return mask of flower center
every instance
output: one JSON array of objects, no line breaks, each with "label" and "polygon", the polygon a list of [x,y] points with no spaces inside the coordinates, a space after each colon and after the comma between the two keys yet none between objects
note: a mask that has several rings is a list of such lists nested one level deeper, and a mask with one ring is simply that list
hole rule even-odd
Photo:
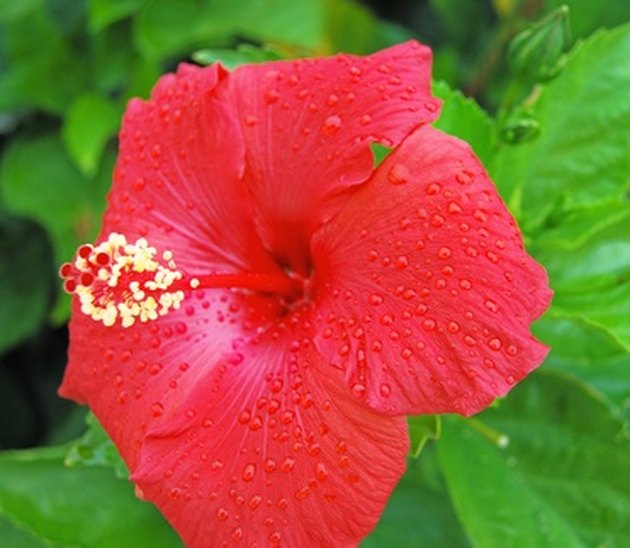
[{"label": "flower center", "polygon": [[114,326],[118,320],[123,327],[130,327],[137,321],[145,322],[156,319],[180,308],[187,291],[204,288],[236,288],[277,295],[288,308],[308,294],[308,281],[293,273],[277,274],[250,272],[206,274],[191,276],[178,269],[171,251],[162,252],[161,261],[157,259],[157,250],[149,245],[146,239],[140,238],[134,243],[128,243],[124,235],[112,233],[107,240],[95,247],[88,244],[80,247],[73,262],[62,265],[58,273],[64,280],[64,290],[79,297],[82,312],[107,326]]}]

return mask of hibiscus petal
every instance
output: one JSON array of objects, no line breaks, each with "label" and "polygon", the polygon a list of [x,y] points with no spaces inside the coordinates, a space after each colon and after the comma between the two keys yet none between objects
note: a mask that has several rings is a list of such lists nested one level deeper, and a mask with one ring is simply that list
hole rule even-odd
[{"label": "hibiscus petal", "polygon": [[130,327],[124,328],[118,323],[108,328],[81,312],[78,299],[74,298],[70,334],[69,361],[59,393],[80,403],[87,403],[111,436],[131,470],[135,469],[147,430],[155,425],[165,421],[175,412],[201,379],[208,375],[218,361],[223,360],[236,362],[243,359],[238,349],[255,331],[268,325],[267,317],[274,317],[276,302],[268,298],[240,296],[230,291],[215,289],[211,291],[198,290],[188,295],[182,307],[156,320],[146,323],[137,322]]},{"label": "hibiscus petal", "polygon": [[236,70],[227,82],[226,99],[233,101],[243,126],[246,149],[246,182],[254,198],[259,229],[264,242],[277,258],[305,275],[308,271],[308,242],[312,230],[339,210],[347,198],[344,194],[349,188],[365,181],[373,170],[373,158],[368,144],[378,142],[389,146],[396,145],[416,127],[438,118],[440,102],[430,96],[430,49],[415,42],[409,42],[365,57],[341,55],[335,57],[270,63],[244,66]]},{"label": "hibiscus petal", "polygon": [[530,335],[529,324],[547,309],[551,294],[544,269],[526,254],[519,230],[477,158],[465,143],[427,126],[420,128],[386,159],[370,181],[353,196],[343,211],[314,236],[312,248],[315,266],[317,295],[316,306],[321,313],[317,346],[331,365],[345,372],[345,378],[355,393],[375,409],[388,413],[436,413],[453,412],[469,415],[479,411],[508,390],[542,362],[548,350]]},{"label": "hibiscus petal", "polygon": [[195,272],[207,273],[214,267],[229,271],[255,268],[258,272],[278,270],[276,266],[262,246],[253,225],[249,192],[241,180],[244,164],[244,145],[239,126],[229,107],[218,100],[215,95],[217,85],[228,75],[218,66],[204,68],[182,64],[177,73],[163,76],[156,86],[149,101],[131,100],[126,111],[120,135],[120,151],[102,232],[103,238],[114,232],[125,234],[130,242],[145,236],[158,251],[170,250],[179,258],[178,265]]},{"label": "hibiscus petal", "polygon": [[156,504],[179,532],[187,546],[207,546],[210,538],[214,546],[239,541],[244,545],[331,546],[356,545],[375,525],[394,486],[404,471],[408,442],[405,418],[388,418],[370,410],[350,394],[340,378],[323,375],[321,360],[309,342],[293,337],[290,329],[281,325],[240,350],[246,358],[239,364],[220,363],[182,404],[177,416],[151,429],[143,449],[139,466],[133,476],[145,497]]}]

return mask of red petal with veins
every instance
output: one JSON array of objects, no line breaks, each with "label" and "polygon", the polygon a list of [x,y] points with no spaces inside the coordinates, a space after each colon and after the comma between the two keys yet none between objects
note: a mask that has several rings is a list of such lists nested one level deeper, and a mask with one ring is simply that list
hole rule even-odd
[{"label": "red petal with veins", "polygon": [[263,241],[279,260],[288,264],[297,272],[308,273],[308,241],[313,230],[337,212],[345,202],[349,188],[365,181],[373,170],[373,160],[369,144],[376,141],[390,146],[397,144],[417,126],[437,119],[440,102],[430,96],[430,49],[415,42],[409,42],[365,57],[341,55],[335,57],[270,63],[244,66],[235,71],[224,91],[227,100],[233,101],[243,126],[246,149],[246,181],[256,204],[256,216]]},{"label": "red petal with veins", "polygon": [[394,486],[404,471],[408,445],[405,418],[390,418],[377,414],[361,404],[340,382],[321,369],[322,364],[311,343],[296,338],[281,323],[276,329],[240,349],[245,359],[237,364],[222,361],[197,389],[190,394],[170,420],[150,430],[142,454],[142,460],[133,477],[146,497],[155,502],[180,533],[185,543],[192,547],[222,544],[308,546],[355,546],[375,525]]},{"label": "red petal with veins", "polygon": [[228,290],[214,289],[210,291],[198,290],[188,295],[181,308],[157,320],[146,323],[136,322],[132,327],[122,328],[119,323],[108,328],[81,313],[78,301],[74,298],[70,334],[69,361],[60,391],[61,395],[89,405],[112,438],[131,470],[136,468],[147,431],[159,424],[167,423],[200,382],[205,387],[218,362],[243,360],[238,348],[259,329],[269,325],[269,319],[277,315],[277,305],[273,299],[258,297],[242,297]]},{"label": "red petal with veins", "polygon": [[112,232],[124,233],[131,242],[144,236],[160,251],[171,250],[178,259],[178,265],[188,270],[207,273],[215,266],[228,271],[236,270],[278,271],[277,267],[262,247],[252,222],[252,208],[249,193],[241,179],[244,166],[244,144],[237,121],[229,108],[215,97],[216,87],[228,75],[217,65],[205,68],[182,64],[177,73],[163,76],[156,86],[149,101],[131,99],[124,117],[120,138],[120,150],[102,232],[105,237]]},{"label": "red petal with veins", "polygon": [[416,131],[386,159],[370,181],[352,197],[343,211],[315,235],[312,246],[318,292],[316,306],[322,317],[316,344],[330,365],[344,372],[347,384],[373,408],[386,413],[476,413],[508,390],[542,362],[548,350],[531,336],[528,326],[547,309],[551,295],[545,271],[525,252],[520,232],[477,158],[465,143],[426,126]]}]

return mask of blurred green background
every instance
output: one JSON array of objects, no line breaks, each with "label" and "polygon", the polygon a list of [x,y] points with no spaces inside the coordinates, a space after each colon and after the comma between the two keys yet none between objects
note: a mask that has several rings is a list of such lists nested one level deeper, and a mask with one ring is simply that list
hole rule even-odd
[{"label": "blurred green background", "polygon": [[57,266],[70,258],[78,245],[96,236],[116,154],[116,136],[126,101],[133,96],[147,97],[157,78],[184,60],[208,63],[219,59],[230,68],[244,62],[348,52],[364,54],[414,37],[434,48],[434,93],[447,101],[438,127],[468,140],[486,165],[523,230],[529,251],[547,267],[556,296],[550,312],[535,326],[535,333],[553,349],[545,365],[504,400],[474,419],[424,417],[411,420],[412,438],[422,455],[411,464],[376,531],[364,546],[630,546],[630,463],[627,425],[630,396],[630,210],[627,205],[630,173],[630,3],[624,0],[423,0],[230,0],[0,0],[0,450],[0,519],[0,546],[178,546],[175,536],[151,507],[134,499],[114,452],[96,423],[84,435],[86,410],[55,396],[66,361],[68,304],[56,276]]}]

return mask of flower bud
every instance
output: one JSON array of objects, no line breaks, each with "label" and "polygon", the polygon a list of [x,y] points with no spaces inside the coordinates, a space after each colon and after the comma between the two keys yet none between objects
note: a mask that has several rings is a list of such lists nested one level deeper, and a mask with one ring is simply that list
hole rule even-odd
[{"label": "flower bud", "polygon": [[508,50],[508,61],[513,71],[518,75],[533,82],[540,82],[550,80],[560,72],[564,64],[564,52],[570,44],[571,36],[569,18],[569,8],[564,5],[559,8],[517,35],[512,41]]}]

